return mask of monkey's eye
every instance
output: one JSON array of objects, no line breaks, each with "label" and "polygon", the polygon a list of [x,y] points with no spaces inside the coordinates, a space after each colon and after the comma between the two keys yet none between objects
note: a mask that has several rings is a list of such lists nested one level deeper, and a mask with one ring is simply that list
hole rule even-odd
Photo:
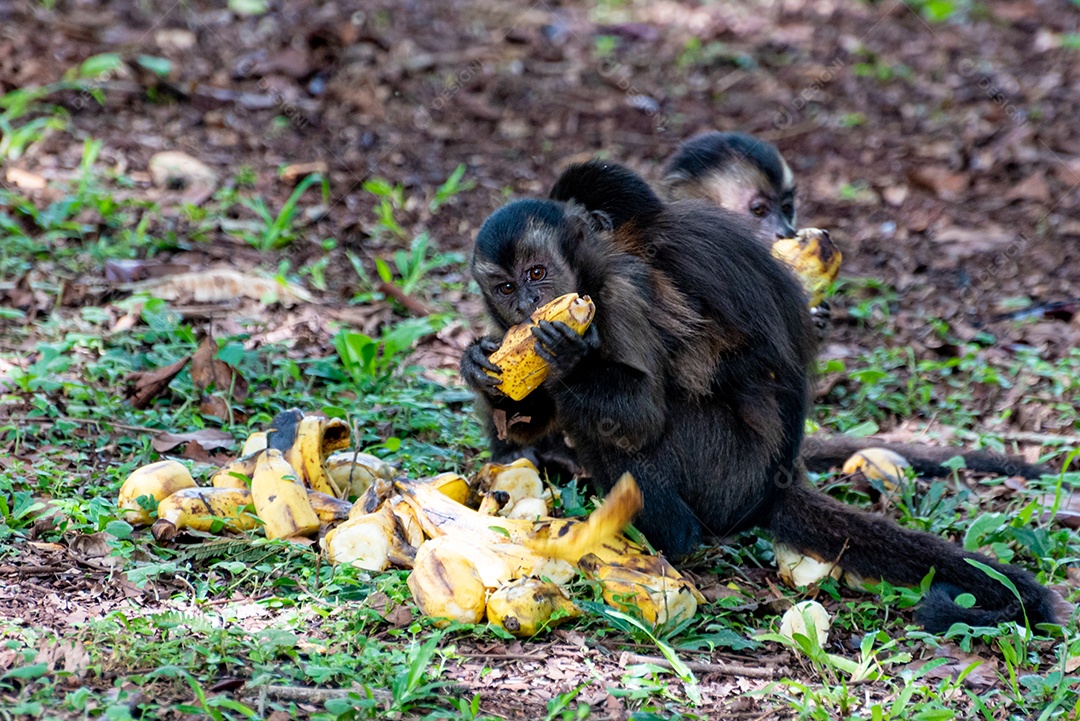
[{"label": "monkey's eye", "polygon": [[528,270],[528,276],[529,280],[534,281],[538,281],[543,279],[546,275],[546,269],[542,266],[536,266]]},{"label": "monkey's eye", "polygon": [[749,209],[750,209],[751,213],[757,217],[765,217],[769,212],[770,208],[768,203],[762,200],[756,200],[751,202]]},{"label": "monkey's eye", "polygon": [[794,205],[791,203],[784,203],[781,208],[782,213],[786,217],[794,217]]},{"label": "monkey's eye", "polygon": [[497,289],[498,292],[503,295],[509,295],[513,293],[516,287],[513,282],[507,282],[498,286]]}]

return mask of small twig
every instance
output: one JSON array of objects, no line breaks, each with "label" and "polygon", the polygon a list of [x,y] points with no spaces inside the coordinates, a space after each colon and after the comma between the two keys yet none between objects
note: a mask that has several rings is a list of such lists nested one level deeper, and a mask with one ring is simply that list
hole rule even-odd
[{"label": "small twig", "polygon": [[32,576],[39,576],[56,575],[70,569],[68,567],[58,566],[28,566],[17,568],[16,575],[23,577]]},{"label": "small twig", "polygon": [[85,425],[107,425],[114,428],[135,432],[157,434],[165,432],[164,430],[118,423],[112,421],[100,419],[85,419],[66,416],[49,417],[33,416],[11,416],[5,419],[0,419],[0,424],[8,421],[16,423],[48,423],[67,422]]},{"label": "small twig", "polygon": [[378,291],[395,300],[415,315],[420,316],[425,316],[430,315],[432,311],[425,304],[409,295],[398,287],[390,283],[385,282],[381,282],[378,286]]},{"label": "small twig", "polygon": [[[989,435],[999,436],[1002,440],[1047,445],[1080,445],[1080,436],[1067,436],[1019,431],[1004,431],[1002,432],[993,432]],[[956,435],[977,441],[981,436],[977,433],[956,428]]]},{"label": "small twig", "polygon": [[[752,678],[771,679],[777,676],[776,671],[770,668],[753,667],[731,664],[720,664],[697,661],[685,661],[685,665],[691,670],[698,673],[715,673]],[[671,663],[666,658],[628,653],[623,653],[620,657],[621,663],[645,663],[657,665],[666,668],[673,668]]]},{"label": "small twig", "polygon": [[535,661],[542,661],[546,658],[542,655],[528,654],[508,654],[486,653],[463,653],[459,655],[463,658],[494,660],[512,660]]},{"label": "small twig", "polygon": [[253,686],[249,685],[241,692],[241,696],[249,698],[255,698],[263,696],[276,700],[316,704],[323,704],[330,700],[343,699],[354,693],[365,698],[370,690],[371,697],[381,703],[387,703],[393,701],[393,695],[388,691],[378,688],[365,688],[359,685],[343,689],[317,688],[293,686]]}]

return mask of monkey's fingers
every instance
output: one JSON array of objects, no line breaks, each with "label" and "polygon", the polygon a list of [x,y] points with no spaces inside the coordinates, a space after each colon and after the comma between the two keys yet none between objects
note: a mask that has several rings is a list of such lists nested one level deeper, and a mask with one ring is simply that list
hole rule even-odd
[{"label": "monkey's fingers", "polygon": [[565,323],[558,321],[554,322],[542,320],[532,329],[533,335],[554,350],[564,347],[581,348],[586,345],[581,336]]},{"label": "monkey's fingers", "polygon": [[485,356],[487,356],[499,349],[501,344],[499,340],[489,337],[484,337],[479,340],[478,345]]}]

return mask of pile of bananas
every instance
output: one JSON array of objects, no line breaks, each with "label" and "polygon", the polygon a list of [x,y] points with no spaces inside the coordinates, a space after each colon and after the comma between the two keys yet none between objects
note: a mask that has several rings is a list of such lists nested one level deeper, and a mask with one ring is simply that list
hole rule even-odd
[{"label": "pile of bananas", "polygon": [[591,517],[570,519],[551,517],[550,494],[534,465],[523,459],[508,465],[486,464],[471,480],[450,472],[419,480],[407,479],[381,459],[349,450],[349,428],[339,420],[289,410],[275,417],[270,431],[249,436],[240,457],[213,473],[209,486],[198,486],[184,463],[168,459],[134,470],[121,487],[118,504],[131,524],[149,524],[156,540],[168,543],[182,531],[249,531],[261,527],[270,539],[321,535],[320,544],[328,559],[378,573],[392,566],[411,570],[408,583],[420,612],[446,622],[480,623],[484,619],[524,638],[580,615],[565,589],[580,574],[599,583],[606,602],[653,623],[692,618],[702,597],[662,556],[651,555],[622,533],[641,506],[641,494],[633,478],[626,474]]},{"label": "pile of bananas", "polygon": [[[256,432],[247,439],[239,457],[212,474],[209,487],[199,487],[184,464],[170,459],[138,468],[124,481],[119,493],[118,506],[125,511],[125,519],[134,525],[153,523],[151,530],[158,542],[170,541],[182,530],[216,532],[220,530],[245,531],[262,526],[268,538],[285,538],[314,535],[326,526],[347,519],[353,505],[345,498],[362,493],[376,478],[393,479],[397,470],[376,457],[344,450],[349,444],[349,431],[344,422],[289,409],[276,416],[269,432]],[[156,521],[150,516],[156,510]]]}]

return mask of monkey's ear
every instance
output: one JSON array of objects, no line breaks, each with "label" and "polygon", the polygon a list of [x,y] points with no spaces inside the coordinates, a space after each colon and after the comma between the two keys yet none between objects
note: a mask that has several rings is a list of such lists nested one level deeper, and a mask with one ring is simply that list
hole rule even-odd
[{"label": "monkey's ear", "polygon": [[589,218],[590,224],[594,232],[611,232],[614,227],[613,218],[607,213],[600,210],[593,210],[589,212]]}]

